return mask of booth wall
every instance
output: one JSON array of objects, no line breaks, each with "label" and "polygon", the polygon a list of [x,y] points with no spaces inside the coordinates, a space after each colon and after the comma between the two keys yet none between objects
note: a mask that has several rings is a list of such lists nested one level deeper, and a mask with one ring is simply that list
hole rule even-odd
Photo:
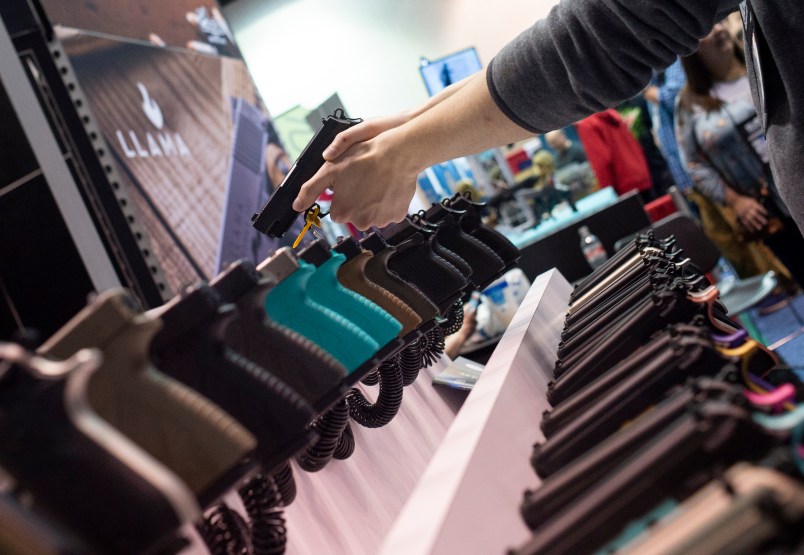
[{"label": "booth wall", "polygon": [[408,109],[424,101],[428,95],[418,70],[420,57],[435,59],[470,46],[475,46],[484,66],[511,39],[547,13],[558,0],[500,0],[492,3],[481,0],[315,0],[237,0],[226,7],[225,12],[251,72],[270,112],[277,115],[297,105],[313,108],[337,91],[347,110],[357,117],[374,117]]}]

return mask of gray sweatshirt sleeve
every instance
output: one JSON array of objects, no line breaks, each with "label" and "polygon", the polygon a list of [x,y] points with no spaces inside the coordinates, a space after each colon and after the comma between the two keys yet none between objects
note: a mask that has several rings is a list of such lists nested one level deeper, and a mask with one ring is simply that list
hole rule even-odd
[{"label": "gray sweatshirt sleeve", "polygon": [[739,0],[562,0],[545,18],[528,29],[503,48],[487,67],[487,82],[493,99],[503,112],[517,124],[536,133],[542,133],[565,126],[635,95],[649,82],[653,70],[660,70],[671,64],[677,56],[689,54],[697,48],[698,38],[708,34],[715,22],[737,6]]}]

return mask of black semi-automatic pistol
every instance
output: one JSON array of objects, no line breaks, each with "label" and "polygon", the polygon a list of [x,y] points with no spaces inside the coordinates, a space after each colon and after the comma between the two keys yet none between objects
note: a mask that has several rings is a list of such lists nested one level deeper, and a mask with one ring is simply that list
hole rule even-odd
[{"label": "black semi-automatic pistol", "polygon": [[337,134],[361,122],[363,119],[351,119],[346,117],[343,110],[339,108],[333,114],[322,119],[323,126],[313,137],[302,152],[280,185],[260,211],[252,216],[252,224],[255,229],[262,233],[272,237],[282,237],[291,226],[300,213],[292,209],[293,202],[298,195],[303,184],[313,177],[324,164],[323,152],[332,142]]}]

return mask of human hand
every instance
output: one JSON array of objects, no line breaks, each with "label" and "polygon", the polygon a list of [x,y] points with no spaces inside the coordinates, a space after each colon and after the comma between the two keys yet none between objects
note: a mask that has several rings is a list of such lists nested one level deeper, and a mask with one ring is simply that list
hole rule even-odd
[{"label": "human hand", "polygon": [[415,191],[417,175],[423,170],[412,143],[397,139],[397,129],[391,129],[372,138],[351,144],[348,149],[334,160],[325,162],[316,175],[303,185],[293,205],[294,210],[301,211],[312,205],[325,189],[330,188],[333,192],[329,215],[334,222],[350,222],[362,231],[374,225],[381,227],[404,219]]},{"label": "human hand", "polygon": [[459,332],[463,334],[466,339],[472,336],[477,327],[477,309],[465,304],[464,310],[462,327]]},{"label": "human hand", "polygon": [[405,123],[410,120],[411,116],[406,113],[393,115],[374,119],[363,122],[343,131],[337,135],[331,144],[324,150],[323,155],[324,159],[328,161],[334,161],[351,147],[355,143],[366,141],[373,138],[382,133]]},{"label": "human hand", "polygon": [[642,94],[645,100],[654,104],[658,104],[659,100],[659,90],[654,84],[645,88]]},{"label": "human hand", "polygon": [[471,303],[464,305],[463,320],[461,328],[455,333],[446,337],[444,353],[451,359],[455,359],[460,353],[461,348],[472,336],[477,326],[476,308]]},{"label": "human hand", "polygon": [[748,196],[740,195],[736,195],[732,203],[732,207],[746,231],[754,233],[762,230],[768,224],[768,214],[765,208],[756,200]]},{"label": "human hand", "polygon": [[483,151],[496,146],[532,137],[533,133],[514,122],[497,106],[491,95],[483,72],[478,72],[449,87],[428,101],[423,107],[403,115],[366,123],[362,129],[347,134],[328,152],[325,162],[313,178],[303,185],[292,207],[298,212],[308,208],[325,189],[330,188],[334,192],[329,216],[335,221],[349,221],[362,230],[374,225],[381,226],[404,219],[416,189],[416,179],[424,169],[436,163]]},{"label": "human hand", "polygon": [[422,105],[412,110],[394,115],[372,119],[355,126],[337,135],[332,144],[323,153],[324,160],[333,161],[346,151],[353,144],[371,139],[384,132],[408,122],[450,98],[470,82],[480,80],[485,84],[485,77],[483,72],[479,72],[447,87]]}]

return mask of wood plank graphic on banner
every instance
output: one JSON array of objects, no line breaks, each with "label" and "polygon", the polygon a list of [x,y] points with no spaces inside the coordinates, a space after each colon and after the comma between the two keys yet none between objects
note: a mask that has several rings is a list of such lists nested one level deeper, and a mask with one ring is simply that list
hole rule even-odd
[{"label": "wood plank graphic on banner", "polygon": [[242,60],[201,54],[185,50],[161,48],[62,30],[64,44],[101,130],[113,152],[152,241],[154,253],[163,265],[170,287],[175,290],[198,279],[214,276],[216,248],[224,205],[233,136],[231,99],[236,96],[258,106],[258,96]]}]

